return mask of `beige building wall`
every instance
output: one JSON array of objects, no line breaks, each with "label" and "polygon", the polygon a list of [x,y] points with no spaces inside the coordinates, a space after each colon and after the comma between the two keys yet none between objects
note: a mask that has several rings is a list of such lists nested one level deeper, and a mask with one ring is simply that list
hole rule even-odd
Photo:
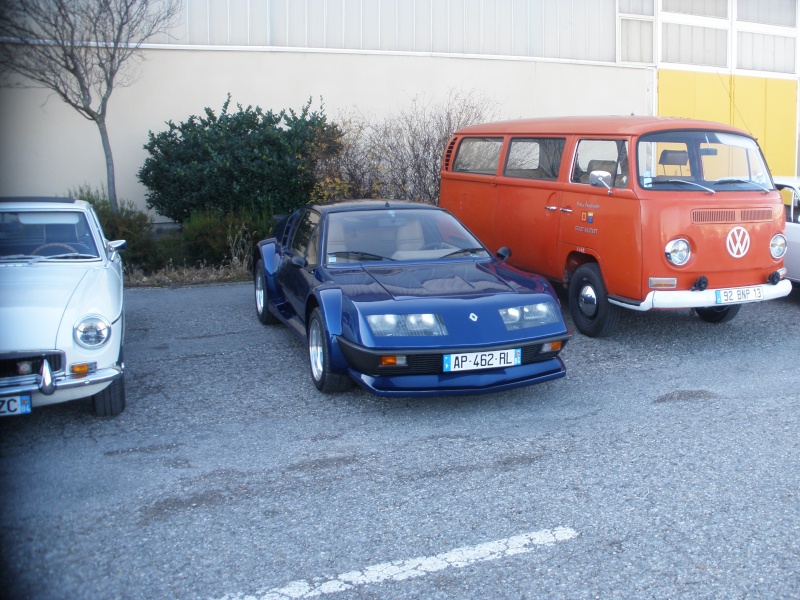
[{"label": "beige building wall", "polygon": [[[357,111],[376,120],[408,107],[415,95],[439,102],[452,90],[480,93],[498,105],[498,114],[508,118],[542,116],[598,114],[653,114],[655,103],[655,68],[646,66],[632,67],[527,59],[347,52],[221,49],[145,49],[139,77],[130,87],[115,89],[110,101],[108,124],[114,156],[118,196],[145,208],[145,188],[138,182],[137,173],[148,154],[143,148],[149,131],[164,131],[168,119],[179,123],[209,107],[218,113],[229,91],[234,104],[258,105],[265,109],[299,108],[311,97],[317,109],[321,96],[327,116],[333,119],[344,111]],[[85,183],[98,187],[106,183],[104,158],[97,128],[45,89],[2,89],[0,96],[0,195],[66,195],[69,190]]]}]

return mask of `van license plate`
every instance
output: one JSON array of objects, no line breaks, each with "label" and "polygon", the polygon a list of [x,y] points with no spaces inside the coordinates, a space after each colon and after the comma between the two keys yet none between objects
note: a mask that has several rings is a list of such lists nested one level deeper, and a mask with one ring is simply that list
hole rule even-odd
[{"label": "van license plate", "polygon": [[21,396],[0,397],[0,416],[11,416],[21,414],[26,414],[31,413],[31,395],[19,395]]},{"label": "van license plate", "polygon": [[454,354],[444,355],[443,366],[444,372],[462,371],[495,368],[509,367],[521,364],[521,349],[509,349],[506,350],[483,352]]},{"label": "van license plate", "polygon": [[716,290],[716,304],[727,304],[747,302],[763,300],[763,290],[761,286],[753,286],[751,287],[736,288]]}]

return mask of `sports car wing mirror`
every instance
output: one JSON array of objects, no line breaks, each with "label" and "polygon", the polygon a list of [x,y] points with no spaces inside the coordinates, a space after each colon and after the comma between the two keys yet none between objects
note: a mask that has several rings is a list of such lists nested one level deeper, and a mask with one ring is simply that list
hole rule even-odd
[{"label": "sports car wing mirror", "polygon": [[512,254],[510,249],[506,245],[497,250],[496,257],[503,261],[508,260]]}]

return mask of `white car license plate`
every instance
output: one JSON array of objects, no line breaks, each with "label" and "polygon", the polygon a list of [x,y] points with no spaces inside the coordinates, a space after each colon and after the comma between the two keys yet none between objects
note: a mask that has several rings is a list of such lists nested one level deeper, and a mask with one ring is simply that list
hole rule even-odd
[{"label": "white car license plate", "polygon": [[733,288],[716,290],[716,304],[727,304],[763,300],[763,291],[760,285],[751,287]]},{"label": "white car license plate", "polygon": [[509,367],[521,364],[521,349],[509,349],[507,350],[454,354],[444,355],[443,364],[443,368],[444,372],[462,371],[495,368]]},{"label": "white car license plate", "polygon": [[21,414],[26,414],[31,413],[31,399],[30,395],[19,395],[21,396],[0,397],[0,416],[11,416]]}]

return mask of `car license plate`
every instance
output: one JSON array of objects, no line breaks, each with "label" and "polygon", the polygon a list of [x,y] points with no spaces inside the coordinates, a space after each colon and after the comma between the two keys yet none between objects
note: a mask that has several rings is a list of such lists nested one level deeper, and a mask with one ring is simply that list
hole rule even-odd
[{"label": "car license plate", "polygon": [[509,349],[507,350],[453,354],[444,355],[443,362],[443,368],[444,372],[462,371],[495,368],[509,367],[521,364],[521,349]]},{"label": "car license plate", "polygon": [[30,395],[20,395],[0,398],[0,416],[11,416],[21,414],[26,414],[31,413],[31,399]]},{"label": "car license plate", "polygon": [[763,290],[761,286],[754,286],[750,287],[724,289],[716,290],[716,304],[727,304],[763,300]]}]

